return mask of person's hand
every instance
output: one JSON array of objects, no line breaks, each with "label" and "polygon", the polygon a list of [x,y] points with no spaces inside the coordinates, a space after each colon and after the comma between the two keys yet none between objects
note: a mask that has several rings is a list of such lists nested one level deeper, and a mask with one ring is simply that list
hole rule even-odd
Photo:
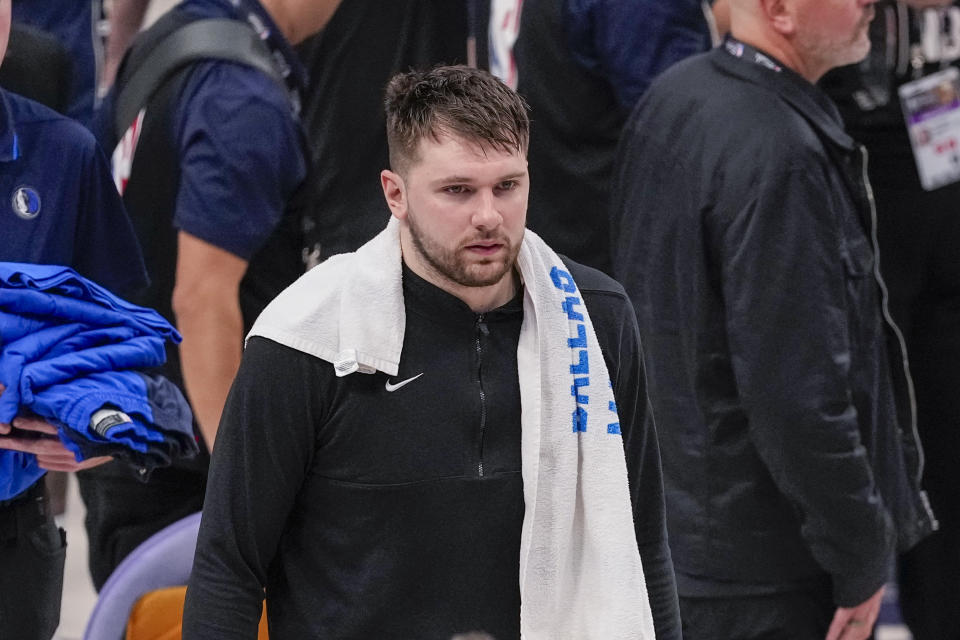
[{"label": "person's hand", "polygon": [[934,8],[945,7],[952,4],[953,0],[904,0],[905,4],[913,8],[918,9]]},{"label": "person's hand", "polygon": [[870,636],[879,613],[885,587],[881,587],[875,594],[861,604],[851,608],[838,608],[827,633],[826,640],[864,640]]},{"label": "person's hand", "polygon": [[56,427],[39,418],[27,417],[16,417],[11,425],[16,431],[11,430],[9,425],[0,425],[0,444],[0,448],[29,453],[36,455],[39,467],[49,471],[63,471],[67,472],[84,470],[98,466],[112,460],[112,457],[97,457],[77,462],[73,452],[67,449],[58,436]]}]

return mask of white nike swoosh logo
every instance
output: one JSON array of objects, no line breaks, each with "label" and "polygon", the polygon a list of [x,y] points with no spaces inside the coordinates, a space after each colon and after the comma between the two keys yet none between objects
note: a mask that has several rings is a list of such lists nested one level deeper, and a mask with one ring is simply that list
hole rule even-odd
[{"label": "white nike swoosh logo", "polygon": [[402,381],[392,385],[388,378],[387,382],[386,380],[385,387],[387,392],[391,392],[395,391],[408,384],[414,381],[423,375],[422,373],[410,378]]}]

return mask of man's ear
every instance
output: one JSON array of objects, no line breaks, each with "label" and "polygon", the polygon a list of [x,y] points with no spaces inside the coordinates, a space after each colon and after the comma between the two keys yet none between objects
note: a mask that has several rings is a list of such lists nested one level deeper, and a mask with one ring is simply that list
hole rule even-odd
[{"label": "man's ear", "polygon": [[407,202],[405,185],[402,177],[398,174],[390,170],[383,170],[381,173],[381,183],[385,199],[394,217],[400,220],[406,219],[407,211]]},{"label": "man's ear", "polygon": [[760,0],[761,6],[765,16],[768,22],[776,32],[785,37],[794,35],[797,29],[796,16],[794,4],[794,0]]}]

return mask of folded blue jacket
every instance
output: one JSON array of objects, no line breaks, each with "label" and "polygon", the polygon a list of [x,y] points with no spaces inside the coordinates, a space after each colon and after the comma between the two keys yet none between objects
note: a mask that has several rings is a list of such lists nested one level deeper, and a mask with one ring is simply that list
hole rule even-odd
[{"label": "folded blue jacket", "polygon": [[[198,449],[188,405],[177,387],[161,376],[151,376],[139,370],[155,368],[165,361],[165,341],[180,342],[178,332],[155,311],[130,304],[65,267],[0,262],[0,382],[7,388],[0,396],[0,422],[9,423],[17,415],[34,413],[58,427],[60,438],[79,460],[107,454],[135,465],[144,476],[155,467],[168,465],[174,457],[194,455]],[[0,501],[16,496],[43,475],[34,455],[0,449]]]}]

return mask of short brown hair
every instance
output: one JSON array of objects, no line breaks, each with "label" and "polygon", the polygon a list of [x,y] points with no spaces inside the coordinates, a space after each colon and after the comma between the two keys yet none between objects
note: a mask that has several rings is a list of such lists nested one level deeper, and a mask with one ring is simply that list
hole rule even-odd
[{"label": "short brown hair", "polygon": [[420,140],[428,136],[435,140],[444,134],[453,134],[480,145],[509,152],[518,151],[526,156],[529,140],[529,121],[526,102],[516,93],[486,71],[464,66],[438,66],[426,71],[413,70],[394,76],[387,84],[385,102],[387,133],[391,168],[399,172],[405,171],[409,164],[417,160],[417,150]]}]

